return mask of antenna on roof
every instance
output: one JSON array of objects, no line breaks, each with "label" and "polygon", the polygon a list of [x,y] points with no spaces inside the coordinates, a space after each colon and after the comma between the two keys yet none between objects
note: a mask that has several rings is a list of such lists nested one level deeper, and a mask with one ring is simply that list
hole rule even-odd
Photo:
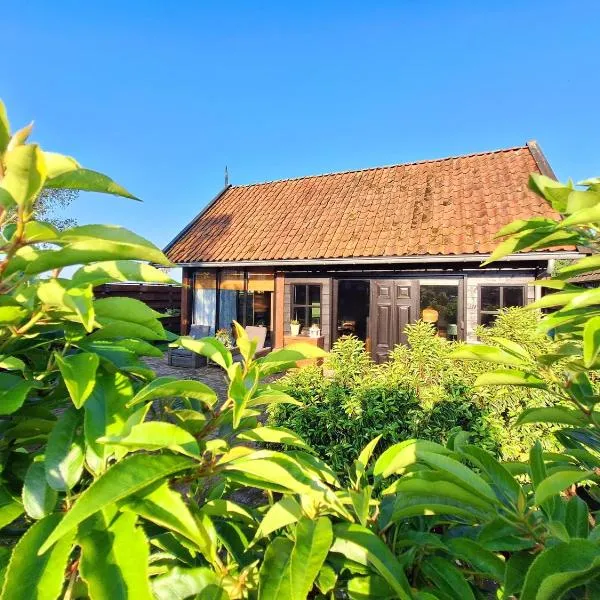
[{"label": "antenna on roof", "polygon": [[229,175],[227,166],[225,166],[224,181],[224,185],[226,188],[229,184]]}]

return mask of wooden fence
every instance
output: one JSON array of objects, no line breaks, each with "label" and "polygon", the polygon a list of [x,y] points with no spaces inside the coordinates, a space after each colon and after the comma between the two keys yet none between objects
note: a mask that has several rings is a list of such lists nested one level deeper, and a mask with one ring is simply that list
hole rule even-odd
[{"label": "wooden fence", "polygon": [[181,286],[175,285],[157,284],[116,283],[114,284],[105,284],[98,286],[94,289],[95,296],[99,298],[117,296],[133,298],[140,300],[155,310],[161,313],[172,313],[172,316],[164,317],[161,321],[166,330],[179,334],[180,330]]}]

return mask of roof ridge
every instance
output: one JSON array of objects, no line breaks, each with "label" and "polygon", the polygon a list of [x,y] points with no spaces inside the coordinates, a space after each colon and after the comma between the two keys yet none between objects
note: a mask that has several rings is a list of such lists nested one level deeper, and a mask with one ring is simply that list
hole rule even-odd
[{"label": "roof ridge", "polygon": [[523,145],[497,149],[493,150],[454,155],[432,159],[426,159],[395,164],[355,169],[308,175],[243,184],[235,185],[230,184],[230,188],[243,188],[291,181],[295,181],[312,178],[316,178],[362,172],[394,168],[404,166],[408,166],[439,162],[463,158],[468,158],[528,149],[530,152],[529,141]]}]

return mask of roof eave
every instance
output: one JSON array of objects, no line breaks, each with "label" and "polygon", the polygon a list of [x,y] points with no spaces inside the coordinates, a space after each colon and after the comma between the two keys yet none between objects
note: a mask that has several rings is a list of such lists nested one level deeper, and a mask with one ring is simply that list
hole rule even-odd
[{"label": "roof eave", "polygon": [[180,232],[164,247],[163,252],[165,255],[201,218],[223,195],[228,189],[232,187],[231,184],[226,184],[221,190]]},{"label": "roof eave", "polygon": [[[194,267],[198,268],[241,267],[294,266],[361,265],[439,263],[471,262],[480,263],[488,259],[491,254],[458,254],[454,255],[430,255],[391,257],[365,257],[318,259],[295,259],[261,260],[209,261],[201,261],[181,262],[175,263],[180,267]],[[581,254],[576,251],[559,251],[555,251],[522,253],[510,255],[501,259],[504,262],[516,262],[532,260],[543,261],[554,259],[571,259],[580,258]]]}]

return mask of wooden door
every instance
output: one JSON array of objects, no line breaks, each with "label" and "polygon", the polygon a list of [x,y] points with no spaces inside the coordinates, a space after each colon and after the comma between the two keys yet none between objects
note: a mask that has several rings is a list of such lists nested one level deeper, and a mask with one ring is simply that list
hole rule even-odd
[{"label": "wooden door", "polygon": [[398,344],[407,342],[404,327],[417,319],[418,305],[418,281],[412,280],[373,280],[371,284],[372,295],[371,302],[371,324],[370,328],[372,340],[372,354],[375,362],[380,363],[387,361],[389,352]]}]

